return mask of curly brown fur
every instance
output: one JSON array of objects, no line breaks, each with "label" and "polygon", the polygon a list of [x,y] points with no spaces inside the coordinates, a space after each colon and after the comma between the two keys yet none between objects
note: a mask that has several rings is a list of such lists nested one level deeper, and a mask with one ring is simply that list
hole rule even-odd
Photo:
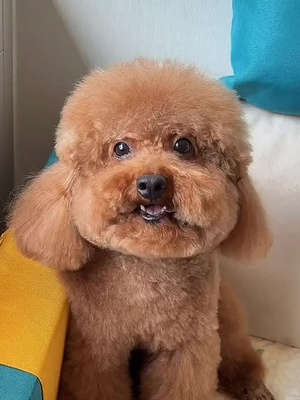
[{"label": "curly brown fur", "polygon": [[253,350],[248,334],[247,322],[244,308],[242,307],[229,283],[222,281],[220,287],[219,312],[219,331],[221,339],[221,361],[218,372],[219,378],[219,386],[220,390],[238,399],[246,400],[249,399],[273,399],[273,397],[264,384],[265,371],[259,354]]},{"label": "curly brown fur", "polygon": [[[78,86],[65,105],[58,130],[56,147],[60,160],[58,164],[43,172],[33,181],[16,202],[10,218],[10,227],[14,232],[18,246],[25,255],[56,268],[67,292],[71,307],[71,317],[60,391],[60,399],[97,400],[129,400],[132,396],[129,361],[133,349],[142,349],[148,355],[140,376],[140,396],[142,400],[181,400],[212,399],[217,385],[217,370],[222,356],[219,372],[221,389],[242,399],[268,398],[263,388],[263,370],[261,362],[250,345],[236,301],[222,285],[219,309],[220,330],[217,311],[219,296],[218,252],[245,262],[263,258],[270,247],[271,236],[267,226],[264,210],[248,175],[251,158],[246,129],[236,97],[217,83],[203,76],[196,69],[168,62],[160,64],[143,59],[101,71],[94,71]],[[149,208],[150,202],[137,191],[137,180],[143,174],[160,174],[167,180],[167,189],[155,204],[162,210],[168,209],[170,214],[163,213],[157,224],[147,222],[137,211],[142,206]],[[179,138],[187,138],[192,145],[188,154],[179,155],[172,147]],[[114,148],[117,142],[126,142],[132,153],[121,159],[114,156]]]}]

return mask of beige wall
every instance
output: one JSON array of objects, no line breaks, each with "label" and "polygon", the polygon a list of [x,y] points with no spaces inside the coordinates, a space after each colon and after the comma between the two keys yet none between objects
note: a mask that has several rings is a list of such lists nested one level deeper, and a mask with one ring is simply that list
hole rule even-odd
[{"label": "beige wall", "polygon": [[71,39],[67,30],[52,2],[47,0],[28,0],[24,1],[16,1],[15,52],[15,78],[14,121],[15,141],[14,145],[15,151],[15,181],[18,186],[23,180],[24,176],[40,169],[45,163],[53,144],[53,135],[65,97],[72,88],[72,83],[79,79],[86,71],[87,67]]},{"label": "beige wall", "polygon": [[13,172],[14,168],[13,157],[13,141],[12,118],[12,48],[11,41],[12,37],[11,33],[12,25],[12,5],[11,0],[0,0],[0,232],[4,226],[4,210],[8,203],[9,194],[13,187]]},{"label": "beige wall", "polygon": [[59,112],[65,97],[72,87],[72,83],[93,66],[107,67],[113,63],[142,55],[160,58],[176,58],[194,63],[216,75],[220,75],[230,71],[230,36],[231,0],[213,0],[209,2],[202,0],[153,0],[149,1],[131,0],[16,0],[16,21],[15,44],[16,57],[15,70],[15,171],[16,183],[22,182],[24,176],[42,167],[52,147],[54,130],[59,118]]}]

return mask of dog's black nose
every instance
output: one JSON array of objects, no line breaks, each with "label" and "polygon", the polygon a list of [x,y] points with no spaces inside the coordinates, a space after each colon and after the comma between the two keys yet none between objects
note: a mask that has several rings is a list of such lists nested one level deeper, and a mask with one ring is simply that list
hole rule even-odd
[{"label": "dog's black nose", "polygon": [[154,174],[150,175],[143,175],[137,179],[137,189],[140,195],[144,198],[148,200],[157,200],[161,198],[164,194],[167,188],[167,180],[163,175],[159,175]]}]

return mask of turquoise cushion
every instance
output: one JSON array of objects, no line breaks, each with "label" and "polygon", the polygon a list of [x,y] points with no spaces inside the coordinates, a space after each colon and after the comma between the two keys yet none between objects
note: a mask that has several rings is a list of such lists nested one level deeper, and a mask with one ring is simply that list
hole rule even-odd
[{"label": "turquoise cushion", "polygon": [[53,150],[46,164],[46,168],[50,167],[51,166],[57,162],[58,161],[58,157],[55,151],[56,150]]},{"label": "turquoise cushion", "polygon": [[43,400],[42,389],[41,384],[37,377],[29,373],[21,371],[17,369],[11,368],[0,364],[0,400]]},{"label": "turquoise cushion", "polygon": [[231,37],[232,41],[231,59],[234,75],[223,78],[222,81],[231,89],[235,90],[242,99],[255,106],[274,112],[300,115],[300,0],[233,0],[233,16]]}]

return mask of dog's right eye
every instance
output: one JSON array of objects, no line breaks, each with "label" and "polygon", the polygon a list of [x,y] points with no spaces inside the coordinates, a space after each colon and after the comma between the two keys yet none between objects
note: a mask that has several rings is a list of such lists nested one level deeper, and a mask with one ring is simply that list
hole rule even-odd
[{"label": "dog's right eye", "polygon": [[180,138],[182,139],[177,140],[174,145],[173,148],[174,151],[182,155],[186,155],[192,152],[193,150],[193,146],[190,140],[189,140],[185,138]]},{"label": "dog's right eye", "polygon": [[120,158],[126,156],[131,153],[131,150],[129,146],[124,142],[120,142],[115,145],[114,150],[115,155]]}]

